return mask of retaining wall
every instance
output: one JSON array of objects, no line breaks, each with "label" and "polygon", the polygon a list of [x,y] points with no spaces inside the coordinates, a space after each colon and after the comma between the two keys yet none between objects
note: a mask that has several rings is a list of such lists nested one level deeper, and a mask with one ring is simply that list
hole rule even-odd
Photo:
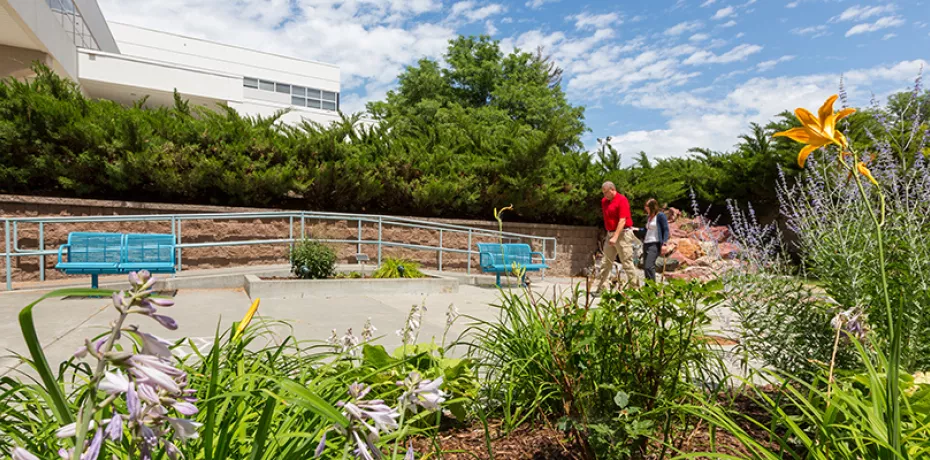
[{"label": "retaining wall", "polygon": [[[0,217],[137,215],[264,212],[280,211],[269,209],[150,203],[6,195],[0,195]],[[547,274],[562,276],[577,275],[592,264],[601,232],[596,227],[504,222],[505,232],[557,238],[557,258]],[[183,221],[180,232],[184,243],[288,238],[290,222],[286,219],[246,219],[215,221],[205,220]],[[284,244],[271,245],[235,246],[184,249],[182,257],[182,269],[199,269],[254,265],[264,265],[287,262],[288,246]],[[171,224],[167,222],[100,222],[96,223],[57,223],[44,225],[44,248],[55,248],[66,243],[68,232],[79,231],[154,233],[171,233]],[[358,220],[327,221],[307,218],[304,229],[308,237],[332,239],[355,239],[358,235]],[[440,235],[438,230],[415,229],[385,224],[382,229],[382,240],[413,244],[438,246]],[[382,257],[402,257],[420,262],[426,268],[439,268],[439,255],[434,251],[383,246]],[[13,281],[33,281],[39,278],[39,257],[17,257],[12,259]],[[39,249],[39,224],[20,223],[17,234],[17,247],[21,250]],[[464,254],[445,253],[442,257],[443,270],[465,271],[468,266],[468,257]],[[496,230],[498,222],[468,220],[423,218],[419,220]],[[468,248],[468,234],[442,232],[443,247],[462,249]],[[335,244],[341,262],[353,262],[358,249],[355,244]],[[54,270],[55,257],[48,256],[45,262],[47,280],[65,276]],[[365,239],[377,240],[377,224],[363,223],[362,234]],[[377,245],[363,245],[362,250],[374,261],[377,257]],[[478,258],[473,255],[471,263],[472,272],[477,274]],[[495,239],[474,237],[472,243],[491,242]],[[292,234],[300,235],[299,219],[295,220]],[[0,275],[5,276],[5,261],[0,261]],[[0,238],[0,248],[5,244],[5,239]],[[533,250],[540,251],[544,248],[537,245]],[[552,248],[546,248],[546,253],[551,254]]]}]

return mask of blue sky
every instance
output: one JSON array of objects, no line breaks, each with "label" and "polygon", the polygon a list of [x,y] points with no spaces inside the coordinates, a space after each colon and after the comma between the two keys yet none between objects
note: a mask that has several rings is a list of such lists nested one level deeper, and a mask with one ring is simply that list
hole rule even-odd
[{"label": "blue sky", "polygon": [[655,158],[685,155],[691,146],[728,150],[751,122],[764,122],[780,111],[798,106],[814,107],[836,90],[843,75],[853,106],[911,87],[921,67],[930,62],[930,0],[682,0],[626,1],[528,0],[233,0],[99,0],[108,19],[299,57],[334,63],[341,67],[344,109],[362,110],[365,102],[382,98],[396,83],[396,74],[422,57],[441,58],[448,40],[458,34],[491,34],[507,50],[517,47],[533,51],[541,45],[565,71],[564,88],[572,104],[585,106],[587,122],[592,131],[585,136],[585,143],[593,148],[596,138],[609,136],[627,160],[640,150]]}]

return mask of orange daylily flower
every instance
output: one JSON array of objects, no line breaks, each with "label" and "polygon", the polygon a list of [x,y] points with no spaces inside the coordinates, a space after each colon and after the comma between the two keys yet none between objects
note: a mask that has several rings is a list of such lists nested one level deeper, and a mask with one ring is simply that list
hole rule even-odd
[{"label": "orange daylily flower", "polygon": [[845,136],[841,133],[837,132],[835,128],[836,122],[854,113],[856,109],[848,108],[834,113],[833,106],[834,102],[838,99],[838,95],[833,95],[820,107],[817,118],[809,110],[802,108],[797,108],[795,114],[803,126],[774,134],[775,137],[788,137],[798,142],[807,144],[800,152],[798,158],[798,165],[803,168],[808,157],[818,148],[834,143],[844,149],[848,146]]},{"label": "orange daylily flower", "polygon": [[870,182],[874,185],[878,186],[879,185],[877,181],[871,173],[864,162],[857,162],[857,171],[862,175],[868,178]]}]

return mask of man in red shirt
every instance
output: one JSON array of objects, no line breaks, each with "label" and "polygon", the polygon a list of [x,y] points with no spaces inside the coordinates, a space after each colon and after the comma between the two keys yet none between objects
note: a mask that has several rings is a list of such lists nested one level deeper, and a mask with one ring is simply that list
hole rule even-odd
[{"label": "man in red shirt", "polygon": [[619,255],[624,272],[629,283],[638,287],[639,282],[633,262],[633,242],[632,221],[629,202],[626,197],[618,192],[614,184],[608,181],[602,185],[603,198],[601,202],[605,228],[608,234],[603,251],[604,257],[596,285],[596,292],[600,292],[611,272],[615,258]]}]

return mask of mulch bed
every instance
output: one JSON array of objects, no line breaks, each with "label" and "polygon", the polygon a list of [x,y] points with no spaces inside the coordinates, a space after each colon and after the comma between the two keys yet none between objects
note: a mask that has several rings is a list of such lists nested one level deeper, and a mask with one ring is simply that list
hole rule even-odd
[{"label": "mulch bed", "polygon": [[[548,459],[557,460],[583,459],[582,449],[571,440],[567,433],[543,426],[528,426],[516,430],[504,437],[492,440],[491,446],[495,459],[534,460]],[[414,448],[421,455],[431,454],[429,458],[456,460],[490,459],[483,426],[478,422],[468,426],[442,431],[437,438],[441,455],[435,455],[436,449],[431,438],[421,438],[414,440]],[[749,452],[733,435],[718,429],[714,435],[713,447],[707,423],[699,423],[696,427],[692,425],[686,432],[678,432],[674,434],[673,444],[685,453],[712,452],[742,457]],[[769,419],[767,412],[746,395],[737,395],[732,403],[735,410],[765,424]],[[768,440],[766,432],[750,422],[741,419],[738,424],[764,446],[775,447],[775,443]],[[646,459],[654,459],[662,449],[657,440],[650,450],[651,455]],[[491,422],[488,429],[492,436],[499,432],[500,423]],[[666,452],[666,458],[674,457],[677,453],[670,448]],[[721,404],[731,404],[726,396],[721,396]]]}]

